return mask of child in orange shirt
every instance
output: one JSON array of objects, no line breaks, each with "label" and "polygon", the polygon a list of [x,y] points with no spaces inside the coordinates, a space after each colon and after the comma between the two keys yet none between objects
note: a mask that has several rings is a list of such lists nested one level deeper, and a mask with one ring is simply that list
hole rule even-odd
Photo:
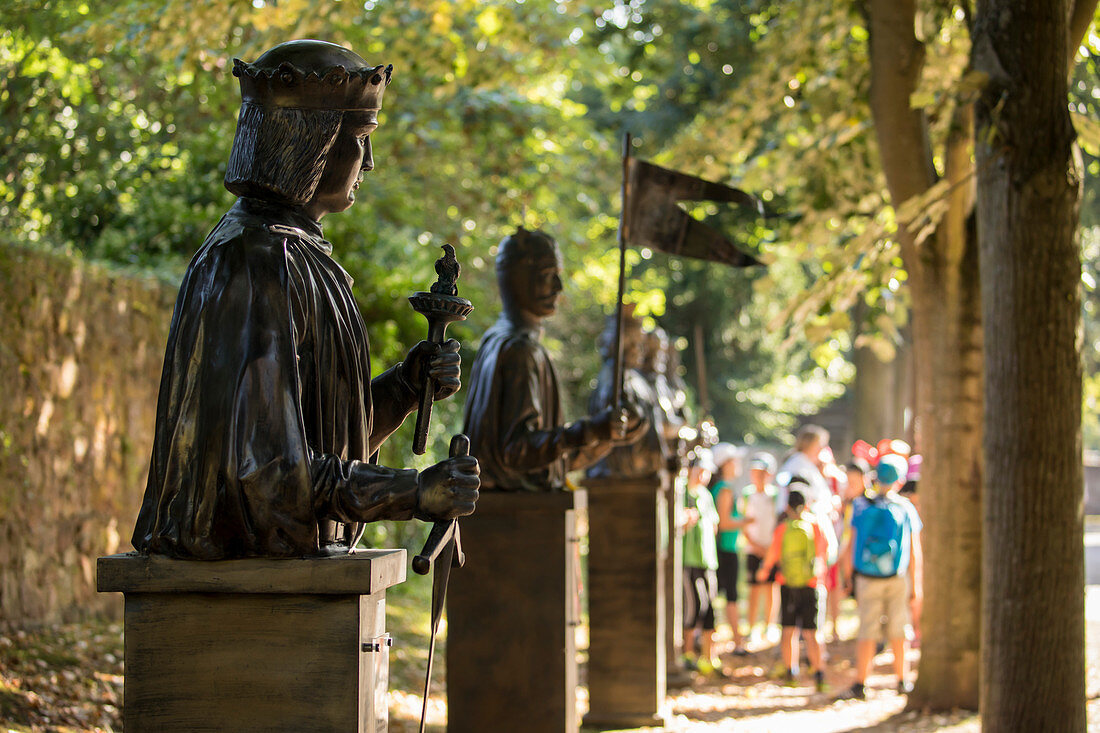
[{"label": "child in orange shirt", "polygon": [[757,572],[757,580],[765,580],[775,565],[780,565],[777,579],[780,584],[781,655],[784,667],[783,678],[788,685],[795,685],[799,655],[797,630],[801,630],[813,671],[816,690],[821,692],[826,690],[820,642],[817,637],[818,590],[826,566],[827,546],[825,536],[812,512],[806,510],[804,495],[795,489],[789,493],[785,518],[777,527],[763,564]]}]

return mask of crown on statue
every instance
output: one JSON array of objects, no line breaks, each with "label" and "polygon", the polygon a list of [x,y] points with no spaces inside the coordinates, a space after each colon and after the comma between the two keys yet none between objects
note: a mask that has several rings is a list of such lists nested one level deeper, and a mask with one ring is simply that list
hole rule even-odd
[{"label": "crown on statue", "polygon": [[362,58],[348,49],[328,42],[312,40],[300,40],[279,44],[251,63],[234,58],[233,75],[239,78],[243,100],[265,106],[309,109],[378,111],[381,107],[382,96],[391,78],[392,66],[368,66]]}]

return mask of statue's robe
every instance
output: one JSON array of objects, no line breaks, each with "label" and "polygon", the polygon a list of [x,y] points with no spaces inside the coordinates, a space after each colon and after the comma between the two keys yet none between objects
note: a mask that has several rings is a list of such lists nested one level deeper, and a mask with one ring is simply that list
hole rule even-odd
[{"label": "statue's robe", "polygon": [[582,440],[577,425],[565,426],[558,379],[548,352],[540,342],[540,331],[537,325],[518,323],[504,315],[485,333],[472,366],[465,411],[464,430],[471,440],[471,454],[477,457],[481,470],[481,491],[558,491],[566,489],[566,473],[584,468],[606,454],[610,444]]},{"label": "statue's robe", "polygon": [[662,436],[663,440],[663,450],[668,459],[668,470],[674,474],[680,472],[686,451],[684,441],[680,436],[681,429],[692,421],[687,406],[685,386],[670,378],[665,371],[655,370],[644,374],[656,395],[658,408],[662,416],[663,426]]},{"label": "statue's robe", "polygon": [[[613,448],[608,455],[587,470],[587,476],[591,478],[638,478],[651,476],[668,467],[674,450],[665,438],[666,416],[659,403],[658,397],[651,382],[635,367],[624,368],[622,397],[625,402],[633,404],[650,422],[645,433],[635,442]],[[595,412],[612,404],[615,377],[613,360],[607,359],[604,363],[597,378],[597,384],[589,399],[589,411]]]},{"label": "statue's robe", "polygon": [[217,559],[247,556],[299,556],[348,550],[362,534],[361,521],[412,518],[416,505],[416,472],[372,465],[369,458],[415,406],[415,394],[395,368],[370,381],[369,347],[364,324],[351,292],[351,277],[333,260],[319,224],[297,210],[241,198],[212,231],[186,270],[173,314],[157,407],[156,428],[147,488],[132,541],[139,551],[186,558]]}]

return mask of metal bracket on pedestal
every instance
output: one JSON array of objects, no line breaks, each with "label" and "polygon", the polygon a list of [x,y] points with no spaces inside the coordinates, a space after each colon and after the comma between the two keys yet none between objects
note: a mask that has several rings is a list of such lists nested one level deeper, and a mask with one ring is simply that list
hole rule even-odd
[{"label": "metal bracket on pedestal", "polygon": [[392,637],[388,633],[369,641],[363,642],[361,648],[362,652],[366,653],[371,652],[378,652],[382,651],[383,647],[392,647],[393,643]]}]

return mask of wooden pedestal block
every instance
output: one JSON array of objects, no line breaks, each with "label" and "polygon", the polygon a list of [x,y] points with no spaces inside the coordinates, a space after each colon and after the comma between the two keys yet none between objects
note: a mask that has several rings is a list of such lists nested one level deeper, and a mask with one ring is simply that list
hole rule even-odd
[{"label": "wooden pedestal block", "polygon": [[390,638],[385,629],[385,589],[405,580],[405,550],[370,550],[342,556],[296,559],[248,559],[212,562],[188,561],[135,554],[106,556],[98,559],[98,591],[125,593],[125,677],[123,723],[127,733],[154,731],[317,731],[375,733],[387,730],[386,695]]},{"label": "wooden pedestal block", "polygon": [[660,727],[666,723],[666,606],[665,565],[668,549],[666,494],[669,481],[666,474],[636,479],[614,478],[585,480],[589,495],[589,657],[587,673],[590,709],[583,721],[584,726],[602,728]]},{"label": "wooden pedestal block", "polygon": [[577,547],[574,510],[584,508],[584,491],[547,493],[515,492],[482,492],[475,514],[460,520],[466,564],[451,575],[447,601],[447,673],[448,733],[573,733],[578,730],[576,703],[577,670],[574,634],[579,615],[576,578]]},{"label": "wooden pedestal block", "polygon": [[683,599],[684,595],[683,578],[682,545],[683,532],[678,529],[683,508],[686,477],[684,471],[672,476],[667,485],[666,502],[668,537],[668,552],[665,558],[665,570],[664,574],[666,618],[666,680],[668,687],[682,687],[691,684],[692,677],[683,664]]}]

